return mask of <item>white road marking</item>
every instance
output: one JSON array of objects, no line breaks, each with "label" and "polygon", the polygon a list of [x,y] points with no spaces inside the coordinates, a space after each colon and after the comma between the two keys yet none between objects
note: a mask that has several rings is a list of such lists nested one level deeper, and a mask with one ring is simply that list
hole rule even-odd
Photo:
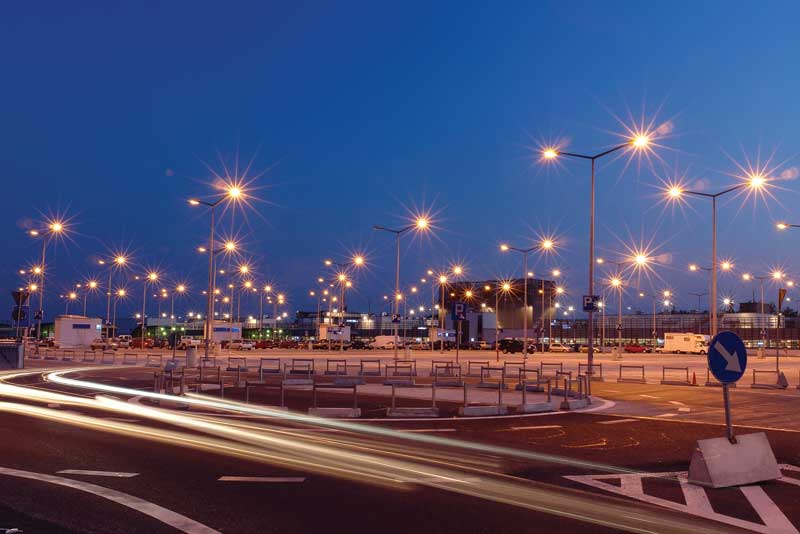
[{"label": "white road marking", "polygon": [[636,419],[612,419],[614,420],[599,421],[598,424],[608,425],[615,424],[631,422],[636,422],[640,420]]},{"label": "white road marking", "polygon": [[653,399],[660,399],[660,397],[656,396],[649,395],[643,394],[638,395],[641,397]]},{"label": "white road marking", "polygon": [[672,400],[674,401],[669,401],[669,403],[679,406],[685,406],[684,402],[676,401]]},{"label": "white road marking", "polygon": [[688,407],[679,407],[678,410],[678,412],[691,412],[691,409]]},{"label": "white road marking", "polygon": [[158,520],[165,524],[188,534],[221,534],[220,532],[187,517],[140,498],[112,489],[81,481],[39,473],[0,467],[0,475],[4,475],[45,482],[78,490],[112,501]]},{"label": "white road marking", "polygon": [[676,413],[666,413],[655,416],[657,417],[666,418],[675,417],[679,414]]},{"label": "white road marking", "polygon": [[247,476],[221,476],[217,481],[230,482],[250,482],[273,483],[301,483],[305,481],[306,477],[269,477]]},{"label": "white road marking", "polygon": [[138,473],[119,472],[111,471],[88,470],[72,469],[62,470],[56,472],[59,474],[86,475],[91,476],[115,477],[118,478],[129,478],[138,476]]},{"label": "white road marking", "polygon": [[516,431],[524,430],[547,429],[557,429],[562,428],[562,425],[540,425],[536,426],[527,426],[511,427],[507,430]]},{"label": "white road marking", "polygon": [[[741,528],[764,534],[784,533],[789,534],[800,534],[796,528],[786,517],[760,486],[744,486],[739,489],[762,520],[764,524],[752,522],[715,512],[709,501],[708,492],[717,491],[688,483],[686,472],[643,473],[634,474],[616,474],[569,476],[565,478],[596,488],[651,504],[705,518]],[[645,494],[641,480],[651,477],[667,480],[677,478],[684,496],[685,504]],[[780,466],[783,470],[800,471],[797,467],[783,464]],[[606,482],[608,480],[620,480],[619,486]]]},{"label": "white road marking", "polygon": [[401,431],[405,432],[418,433],[424,433],[447,432],[454,432],[458,429],[452,428],[440,428],[436,429],[402,429]]}]

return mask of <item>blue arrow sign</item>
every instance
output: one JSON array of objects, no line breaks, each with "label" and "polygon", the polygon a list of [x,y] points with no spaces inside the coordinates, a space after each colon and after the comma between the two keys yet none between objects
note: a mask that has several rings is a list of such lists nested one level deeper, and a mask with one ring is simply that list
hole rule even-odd
[{"label": "blue arrow sign", "polygon": [[722,383],[730,383],[738,381],[743,375],[746,369],[747,361],[747,355],[745,345],[739,336],[732,332],[728,331],[723,331],[718,334],[711,340],[708,350],[708,366],[712,374]]}]

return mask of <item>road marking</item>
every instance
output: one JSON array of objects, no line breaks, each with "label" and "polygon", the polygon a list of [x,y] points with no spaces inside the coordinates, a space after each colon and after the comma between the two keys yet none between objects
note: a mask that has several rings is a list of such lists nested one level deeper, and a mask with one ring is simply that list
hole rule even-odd
[{"label": "road marking", "polygon": [[678,401],[669,401],[669,403],[679,406],[684,406],[686,405],[682,402]]},{"label": "road marking", "polygon": [[511,427],[506,430],[515,431],[525,430],[548,429],[558,429],[562,428],[562,425],[539,425],[535,426],[527,426]]},{"label": "road marking", "polygon": [[665,413],[657,416],[655,417],[666,418],[675,417],[679,414],[675,413]]},{"label": "road marking", "polygon": [[[624,496],[640,501],[712,520],[764,534],[783,533],[798,534],[799,530],[794,526],[760,486],[745,486],[738,488],[764,524],[752,522],[715,512],[708,498],[709,493],[717,491],[688,483],[686,472],[662,472],[658,473],[616,474],[567,476],[564,478],[615,494]],[[642,482],[643,478],[658,478],[664,480],[677,480],[682,491],[685,504],[646,494]],[[785,471],[796,471],[800,469],[794,466],[782,464],[779,466]],[[610,484],[607,480],[620,480],[620,485]],[[724,491],[735,491],[734,487]],[[779,480],[786,481],[785,477]]]},{"label": "road marking", "polygon": [[30,479],[75,489],[112,501],[158,520],[165,524],[188,534],[221,534],[220,532],[194,520],[153,503],[142,499],[116,490],[77,480],[32,472],[0,467],[0,474],[20,478]]},{"label": "road marking", "polygon": [[437,429],[402,429],[401,431],[405,432],[418,433],[424,433],[447,432],[454,432],[458,429],[452,428],[441,428]]},{"label": "road marking", "polygon": [[660,397],[656,396],[649,395],[643,394],[638,395],[641,397],[653,399],[660,399]]},{"label": "road marking", "polygon": [[631,422],[636,422],[640,420],[636,419],[612,419],[614,420],[599,421],[598,424],[608,425],[615,424]]},{"label": "road marking", "polygon": [[247,477],[226,476],[216,479],[220,482],[271,482],[292,483],[305,482],[307,477]]},{"label": "road marking", "polygon": [[66,470],[61,470],[56,472],[59,474],[85,475],[92,476],[114,477],[118,478],[129,478],[137,476],[139,473],[118,472],[112,471],[86,470],[72,469],[68,469]]},{"label": "road marking", "polygon": [[691,409],[688,407],[679,407],[678,410],[678,412],[691,412]]}]

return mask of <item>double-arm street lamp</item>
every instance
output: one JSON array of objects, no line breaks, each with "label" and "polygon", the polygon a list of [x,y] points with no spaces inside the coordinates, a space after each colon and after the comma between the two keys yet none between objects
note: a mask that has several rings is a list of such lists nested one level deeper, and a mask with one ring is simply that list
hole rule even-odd
[{"label": "double-arm street lamp", "polygon": [[[766,347],[766,326],[764,322],[764,316],[765,312],[764,305],[764,280],[773,280],[774,282],[778,282],[784,278],[784,273],[779,270],[775,270],[768,274],[761,276],[756,276],[749,273],[744,273],[742,276],[742,280],[746,281],[757,280],[760,284],[760,330],[762,346],[765,350]],[[778,362],[778,356],[776,353],[776,370],[779,371]],[[778,326],[780,322],[780,316],[778,316]]]},{"label": "double-arm street lamp", "polygon": [[[53,221],[48,224],[46,228],[39,230],[34,229],[29,231],[28,234],[33,237],[42,237],[42,242],[41,259],[40,264],[33,269],[34,273],[39,275],[39,305],[36,313],[37,323],[36,336],[37,340],[41,337],[41,325],[43,317],[43,308],[44,288],[46,265],[46,254],[47,246],[52,238],[59,236],[65,231],[65,223],[58,221]],[[37,341],[35,350],[38,356],[39,351],[39,344]]]},{"label": "double-arm street lamp", "polygon": [[[561,151],[556,148],[546,148],[542,151],[541,155],[544,160],[555,160],[563,156],[585,160],[589,160],[591,164],[590,191],[589,239],[588,278],[588,290],[589,296],[594,296],[594,270],[595,260],[594,256],[595,240],[595,173],[597,160],[621,150],[647,150],[651,142],[649,136],[645,134],[637,134],[625,143],[616,146],[594,155],[588,155]],[[591,382],[593,370],[594,345],[593,341],[594,317],[594,310],[590,308],[588,312],[588,350],[587,361],[588,367],[587,394],[591,394]]]},{"label": "double-arm street lamp", "polygon": [[[207,304],[204,337],[204,354],[205,358],[209,358],[210,354],[210,347],[213,330],[214,304],[214,265],[216,253],[215,248],[215,208],[220,204],[224,202],[235,202],[243,198],[245,194],[242,188],[235,185],[229,185],[225,190],[223,195],[215,201],[209,202],[197,199],[190,199],[189,204],[193,206],[205,206],[210,208],[210,231],[208,249],[209,254],[208,273]],[[230,240],[222,250],[227,250],[232,253],[235,249],[235,244]]]},{"label": "double-arm street lamp", "polygon": [[717,321],[717,273],[718,269],[717,250],[717,199],[727,194],[747,187],[757,192],[767,186],[767,179],[760,174],[751,174],[745,181],[716,193],[708,193],[688,190],[679,185],[668,187],[665,192],[669,200],[678,201],[685,195],[711,199],[712,207],[712,259],[711,263],[710,318],[711,323],[710,332],[712,337],[716,335],[718,326]]},{"label": "double-arm street lamp", "polygon": [[669,299],[672,295],[671,290],[663,290],[659,293],[661,294],[640,292],[639,296],[643,298],[649,296],[652,301],[652,333],[651,331],[653,346],[653,351],[655,352],[657,345],[657,336],[656,301],[659,299],[663,299],[662,303],[666,307],[670,305],[670,301]]},{"label": "double-arm street lamp", "polygon": [[511,246],[507,244],[501,244],[500,249],[504,252],[511,251],[523,254],[523,278],[524,282],[523,287],[524,314],[523,323],[523,337],[524,339],[523,354],[524,359],[528,359],[528,278],[533,274],[528,272],[528,254],[536,250],[547,251],[552,249],[554,245],[553,241],[549,239],[544,239],[537,245],[524,249]]},{"label": "double-arm street lamp", "polygon": [[394,348],[394,358],[398,359],[398,326],[397,317],[400,315],[399,310],[400,299],[400,237],[405,233],[412,230],[420,232],[424,232],[430,228],[430,223],[428,219],[424,217],[418,217],[414,223],[400,228],[391,228],[379,225],[374,225],[373,230],[388,232],[395,235],[396,251],[395,288],[393,314]]}]

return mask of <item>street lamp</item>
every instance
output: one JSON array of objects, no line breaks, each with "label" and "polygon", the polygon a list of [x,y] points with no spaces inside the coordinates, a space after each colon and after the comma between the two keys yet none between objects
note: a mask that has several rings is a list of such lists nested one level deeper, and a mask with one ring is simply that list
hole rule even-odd
[{"label": "street lamp", "polygon": [[[765,275],[761,276],[756,276],[749,273],[744,273],[741,278],[745,281],[758,280],[760,285],[760,318],[761,328],[760,330],[762,343],[762,347],[766,349],[766,325],[764,323],[764,316],[765,312],[764,305],[764,281],[766,280],[781,281],[786,275],[781,271],[777,269]],[[779,371],[779,355],[776,351],[776,371]],[[780,322],[780,318],[778,315],[778,325]]]},{"label": "street lamp", "polygon": [[712,337],[716,335],[718,326],[717,321],[717,271],[718,267],[717,252],[717,198],[746,187],[756,191],[763,189],[767,186],[767,179],[759,173],[748,175],[745,181],[716,193],[708,193],[688,190],[679,185],[671,185],[666,189],[667,201],[681,201],[685,195],[712,199],[712,248],[710,301],[714,304],[710,307],[711,321],[710,333]]},{"label": "street lamp", "polygon": [[146,321],[146,300],[148,283],[153,284],[158,281],[158,273],[151,271],[143,278],[143,298],[141,318],[142,319],[141,328],[141,348],[144,349],[145,347]]},{"label": "street lamp", "polygon": [[[235,202],[241,199],[245,194],[242,188],[235,184],[228,184],[225,189],[223,195],[215,201],[209,202],[197,199],[189,199],[189,204],[193,206],[205,206],[210,208],[210,232],[208,249],[209,253],[208,272],[207,304],[204,334],[204,354],[205,358],[209,358],[212,333],[212,328],[214,313],[214,266],[216,253],[214,253],[215,233],[215,209],[221,202]],[[234,242],[229,241],[224,244],[224,249],[229,252],[234,252],[236,247]]]},{"label": "street lamp", "polygon": [[89,292],[93,292],[97,290],[98,286],[98,282],[95,280],[90,280],[86,282],[86,289],[84,290],[83,309],[83,316],[86,316],[87,310],[87,300]]},{"label": "street lamp", "polygon": [[[424,232],[430,229],[430,221],[425,217],[418,217],[413,223],[400,228],[390,228],[379,225],[374,225],[373,230],[388,232],[395,235],[396,251],[395,295],[400,294],[400,239],[401,235],[409,231]],[[398,359],[398,323],[394,321],[399,314],[399,302],[395,299],[393,316],[394,334],[394,358]]]},{"label": "street lamp", "polygon": [[[644,151],[649,149],[651,142],[648,132],[637,132],[628,139],[626,143],[620,144],[604,151],[593,155],[587,155],[575,153],[563,152],[553,147],[547,147],[542,150],[542,157],[546,160],[554,160],[562,156],[591,161],[590,196],[589,237],[588,279],[588,294],[593,297],[594,293],[594,272],[595,260],[594,256],[595,234],[595,173],[596,161],[601,158],[623,149],[639,151]],[[594,310],[590,309],[588,313],[588,350],[587,361],[588,367],[587,394],[591,394],[591,380],[593,372],[593,364],[594,348],[593,344]]]},{"label": "street lamp", "polygon": [[[65,231],[65,227],[62,221],[55,220],[50,222],[47,226],[39,230],[33,229],[28,232],[31,237],[43,237],[42,242],[41,260],[38,271],[34,268],[34,273],[39,275],[39,283],[38,287],[39,293],[39,306],[36,314],[37,320],[37,325],[36,336],[37,340],[41,337],[41,325],[43,317],[43,307],[46,255],[46,249],[51,239],[60,235]],[[35,351],[38,356],[39,353],[39,344],[37,341]]]}]

